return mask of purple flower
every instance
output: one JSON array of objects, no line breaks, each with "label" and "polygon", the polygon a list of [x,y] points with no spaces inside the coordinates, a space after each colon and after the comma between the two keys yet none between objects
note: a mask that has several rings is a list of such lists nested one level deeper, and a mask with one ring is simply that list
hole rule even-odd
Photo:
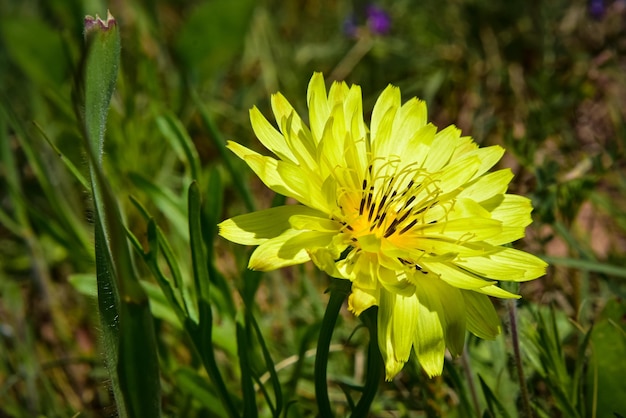
[{"label": "purple flower", "polygon": [[383,35],[387,34],[389,32],[391,25],[391,20],[388,14],[381,8],[371,3],[366,9],[367,17],[367,23],[369,28],[371,32],[376,34]]},{"label": "purple flower", "polygon": [[357,39],[361,33],[365,31],[375,35],[385,35],[391,30],[391,19],[388,13],[380,7],[374,4],[369,4],[365,9],[361,8],[357,9],[354,13],[347,16],[343,23],[343,31],[346,35]]},{"label": "purple flower", "polygon": [[593,18],[598,19],[598,20],[603,18],[606,10],[604,0],[590,0],[589,3],[588,9],[590,14]]}]

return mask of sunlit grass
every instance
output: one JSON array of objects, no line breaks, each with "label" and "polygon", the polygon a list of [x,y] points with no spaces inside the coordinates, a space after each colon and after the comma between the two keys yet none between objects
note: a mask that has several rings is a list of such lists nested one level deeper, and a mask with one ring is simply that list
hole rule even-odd
[{"label": "sunlit grass", "polygon": [[[248,121],[248,109],[254,105],[269,115],[269,95],[279,89],[305,115],[305,88],[313,71],[335,74],[363,87],[364,109],[371,109],[375,99],[390,82],[402,88],[404,98],[417,96],[427,100],[431,118],[439,126],[455,124],[483,146],[500,144],[508,150],[500,166],[513,168],[512,192],[533,198],[534,222],[516,247],[540,256],[551,264],[546,277],[521,286],[517,320],[526,383],[534,416],[626,416],[623,386],[625,341],[624,322],[626,227],[625,125],[626,91],[622,40],[626,32],[626,12],[621,1],[605,1],[602,15],[591,15],[585,1],[495,3],[481,0],[450,2],[379,1],[391,20],[389,33],[372,33],[365,4],[342,2],[216,1],[184,3],[167,1],[108,5],[119,23],[122,46],[120,68],[107,123],[103,170],[122,214],[134,268],[151,303],[159,362],[162,415],[180,417],[229,416],[222,401],[224,390],[232,396],[233,414],[268,416],[280,405],[282,417],[313,416],[317,413],[314,385],[315,346],[328,298],[329,279],[308,264],[266,274],[245,270],[251,250],[216,238],[216,224],[228,217],[285,203],[284,199],[266,190],[243,164],[224,150],[227,138],[262,152]],[[85,14],[106,16],[106,9],[88,10],[74,1],[55,0],[48,2],[2,2],[0,14],[0,416],[94,417],[115,415],[117,409],[104,356],[102,327],[95,297],[94,200],[83,184],[90,179],[81,123],[85,108],[80,96]],[[506,332],[493,343],[467,337],[467,359],[446,360],[443,377],[428,379],[413,358],[393,382],[382,383],[371,409],[372,416],[432,417],[523,416],[506,305],[497,305]],[[368,335],[365,326],[346,312],[333,333],[328,369],[330,401],[337,416],[348,416],[366,376]],[[209,323],[199,321],[203,305],[211,307],[212,345],[201,337]],[[207,295],[193,280],[198,270],[210,280]],[[211,356],[225,386],[216,383]],[[192,258],[199,250],[207,255],[200,260]],[[348,20],[359,30],[345,31]]]}]

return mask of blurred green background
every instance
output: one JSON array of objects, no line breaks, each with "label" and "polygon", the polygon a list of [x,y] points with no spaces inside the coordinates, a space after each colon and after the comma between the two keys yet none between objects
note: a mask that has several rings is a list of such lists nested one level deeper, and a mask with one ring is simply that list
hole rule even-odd
[{"label": "blurred green background", "polygon": [[[131,232],[147,247],[147,222],[129,197],[145,206],[168,239],[179,262],[182,277],[190,277],[189,234],[187,228],[187,187],[196,177],[215,221],[280,202],[243,164],[223,149],[227,138],[263,152],[248,123],[248,109],[254,105],[270,116],[269,95],[279,90],[305,115],[307,82],[314,71],[362,86],[366,119],[378,94],[389,82],[400,87],[405,101],[414,96],[427,100],[431,120],[441,128],[453,123],[482,145],[502,144],[508,152],[500,164],[516,173],[510,191],[533,198],[534,222],[517,247],[545,258],[551,265],[545,278],[521,285],[519,308],[522,350],[527,384],[537,417],[626,416],[626,305],[626,124],[626,1],[620,0],[590,1],[490,0],[410,1],[147,0],[143,1],[3,0],[0,9],[0,417],[108,417],[116,414],[102,355],[94,282],[93,209],[88,190],[68,168],[68,160],[85,177],[88,172],[78,116],[82,111],[76,87],[81,80],[84,16],[111,12],[117,20],[122,38],[121,68],[110,111],[104,157],[105,171]],[[234,319],[243,304],[254,300],[253,310],[291,404],[286,416],[312,416],[315,412],[312,371],[316,334],[325,308],[328,279],[308,264],[267,274],[244,272],[250,251],[215,237],[215,225],[206,225],[205,241],[215,268],[214,339],[218,361],[230,390],[239,393]],[[392,417],[476,417],[473,393],[481,416],[519,416],[519,390],[507,332],[493,343],[468,338],[468,361],[450,360],[442,377],[428,380],[413,360],[395,381],[381,385],[371,416]],[[216,392],[138,251],[137,269],[150,296],[158,342],[164,417],[220,417]],[[330,393],[338,414],[347,411],[350,393],[363,376],[366,334],[347,311],[335,332],[329,372],[333,380]],[[268,381],[260,350],[252,363],[260,384]],[[258,386],[260,415],[270,415]],[[495,303],[505,319],[504,305]]]}]

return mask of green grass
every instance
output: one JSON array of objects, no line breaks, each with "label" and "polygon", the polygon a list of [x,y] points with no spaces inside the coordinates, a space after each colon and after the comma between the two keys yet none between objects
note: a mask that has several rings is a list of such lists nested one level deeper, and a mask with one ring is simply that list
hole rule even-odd
[{"label": "green grass", "polygon": [[[357,39],[343,32],[350,14],[361,27],[366,2],[246,0],[121,2],[109,4],[120,28],[120,65],[108,113],[101,168],[83,145],[91,137],[90,106],[82,100],[89,61],[82,30],[85,14],[106,16],[104,2],[50,1],[7,1],[0,3],[0,417],[106,417],[124,413],[120,397],[127,392],[127,409],[151,407],[170,417],[257,416],[305,417],[317,414],[314,361],[316,344],[328,300],[329,279],[309,264],[263,274],[245,269],[251,250],[217,238],[216,224],[227,217],[282,203],[283,198],[267,190],[243,163],[224,149],[227,138],[259,150],[247,117],[252,105],[269,115],[269,95],[279,90],[303,113],[307,81],[315,70],[362,86],[366,112],[387,83],[401,87],[404,101],[415,95],[428,101],[430,119],[439,126],[455,124],[482,145],[502,144],[508,151],[501,164],[516,173],[510,191],[533,198],[534,222],[517,246],[550,262],[546,277],[522,285],[517,321],[524,374],[534,417],[597,417],[626,415],[623,379],[625,366],[626,228],[626,82],[623,38],[626,33],[626,13],[620,1],[607,1],[604,18],[592,18],[584,1],[516,1],[503,3],[480,0],[379,2],[391,17],[391,31],[374,37],[363,28]],[[413,358],[393,382],[381,383],[369,414],[382,417],[519,417],[524,413],[505,303],[495,302],[506,332],[493,342],[467,337],[467,358],[446,361],[443,377],[428,380]],[[330,402],[336,416],[347,416],[358,402],[367,378],[368,325],[342,311],[332,337],[328,366]],[[112,316],[97,298],[96,266],[103,265],[127,278]],[[112,243],[108,257],[96,256],[94,229],[107,219],[101,232]],[[124,343],[107,342],[107,320],[125,332]],[[149,367],[158,367],[160,379],[150,378]],[[149,299],[152,316],[145,310],[144,294]],[[118,368],[109,354],[122,355]]]}]

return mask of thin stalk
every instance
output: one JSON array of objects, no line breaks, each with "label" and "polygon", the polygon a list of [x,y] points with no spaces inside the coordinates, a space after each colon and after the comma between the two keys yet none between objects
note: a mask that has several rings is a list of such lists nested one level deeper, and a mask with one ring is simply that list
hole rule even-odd
[{"label": "thin stalk", "polygon": [[481,417],[480,408],[477,392],[475,381],[471,368],[471,365],[469,359],[468,348],[467,344],[461,356],[461,361],[468,384],[474,408],[475,416],[479,418]]},{"label": "thin stalk", "polygon": [[524,417],[528,418],[532,418],[532,413],[528,391],[526,385],[522,363],[519,338],[517,326],[517,308],[515,300],[508,300],[508,309],[510,325],[510,330],[514,353],[515,365],[517,370],[524,413]]},{"label": "thin stalk", "polygon": [[351,416],[353,418],[367,417],[372,403],[378,389],[382,377],[383,365],[383,361],[378,342],[377,316],[378,312],[378,308],[370,308],[361,314],[362,319],[369,331],[368,360],[366,381],[362,395],[354,409]]},{"label": "thin stalk", "polygon": [[330,404],[328,393],[327,380],[327,369],[330,343],[332,338],[332,334],[342,305],[350,290],[351,286],[351,282],[343,279],[333,279],[330,288],[330,297],[322,322],[320,334],[318,341],[314,368],[315,388],[316,397],[319,411],[318,416],[326,418],[330,418],[334,417]]}]

